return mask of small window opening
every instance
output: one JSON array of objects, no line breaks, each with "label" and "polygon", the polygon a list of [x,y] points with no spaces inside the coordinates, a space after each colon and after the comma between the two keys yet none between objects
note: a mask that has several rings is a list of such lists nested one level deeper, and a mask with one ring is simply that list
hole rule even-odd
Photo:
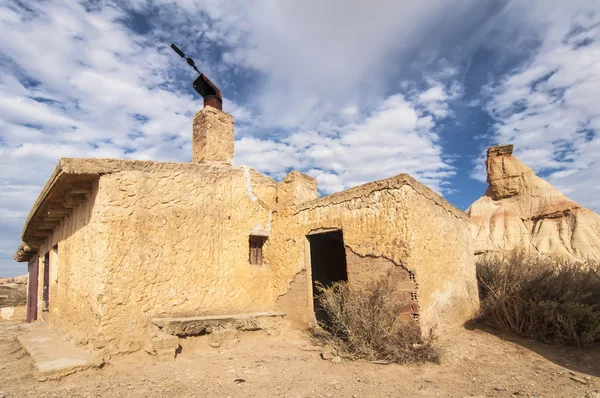
[{"label": "small window opening", "polygon": [[413,271],[409,271],[408,273],[409,279],[414,281],[415,279],[415,273]]},{"label": "small window opening", "polygon": [[255,265],[263,265],[263,246],[267,238],[263,236],[250,236],[249,241],[249,260],[250,264]]},{"label": "small window opening", "polygon": [[412,292],[411,291],[410,296],[411,301],[417,301],[418,299],[418,294],[416,292]]},{"label": "small window opening", "polygon": [[419,319],[419,314],[417,313],[411,313],[411,318],[412,316],[413,321],[418,321]]}]

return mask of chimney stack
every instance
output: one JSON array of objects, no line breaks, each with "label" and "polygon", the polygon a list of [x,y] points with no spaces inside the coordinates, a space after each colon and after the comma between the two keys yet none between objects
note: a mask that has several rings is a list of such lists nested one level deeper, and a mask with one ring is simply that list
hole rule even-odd
[{"label": "chimney stack", "polygon": [[207,106],[205,101],[205,107],[194,116],[193,124],[192,157],[192,162],[197,163],[221,162],[229,164],[232,164],[234,153],[234,121],[232,116],[222,111],[211,106]]},{"label": "chimney stack", "polygon": [[194,89],[204,98],[204,108],[194,116],[193,126],[192,161],[196,163],[222,162],[223,163],[232,164],[234,153],[234,121],[232,116],[222,111],[222,96],[221,92],[204,74],[200,74],[193,84]]}]

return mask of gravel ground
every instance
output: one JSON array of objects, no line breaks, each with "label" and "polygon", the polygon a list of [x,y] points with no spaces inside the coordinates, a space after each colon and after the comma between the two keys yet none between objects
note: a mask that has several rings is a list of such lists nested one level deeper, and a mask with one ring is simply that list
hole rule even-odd
[{"label": "gravel ground", "polygon": [[175,361],[166,363],[155,362],[154,358],[142,352],[114,358],[100,369],[89,370],[54,380],[39,382],[31,360],[16,341],[16,336],[26,330],[26,325],[0,320],[0,398],[25,397],[309,397],[565,397],[600,398],[600,347],[583,349],[556,347],[505,337],[483,329],[459,329],[437,342],[443,356],[441,364],[428,364],[416,366],[384,365],[362,362],[322,360],[320,348],[311,344],[306,336],[293,332],[285,332],[275,337],[259,332],[247,332],[228,348],[211,348],[204,337],[182,339],[182,351]]}]

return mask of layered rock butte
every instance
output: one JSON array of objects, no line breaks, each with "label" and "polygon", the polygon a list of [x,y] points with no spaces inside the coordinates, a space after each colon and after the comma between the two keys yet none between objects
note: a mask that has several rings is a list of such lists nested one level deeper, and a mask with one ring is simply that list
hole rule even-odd
[{"label": "layered rock butte", "polygon": [[489,147],[486,162],[488,188],[485,194],[466,209],[471,221],[475,254],[498,252],[519,249],[555,256],[559,256],[582,260],[587,259],[600,260],[600,215],[579,205],[562,194],[549,183],[535,175],[533,171],[512,155],[513,145]]}]

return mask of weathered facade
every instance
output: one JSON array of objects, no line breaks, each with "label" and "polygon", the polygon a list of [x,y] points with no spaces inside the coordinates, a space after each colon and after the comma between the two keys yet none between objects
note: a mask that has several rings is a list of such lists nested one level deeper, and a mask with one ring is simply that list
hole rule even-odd
[{"label": "weathered facade", "polygon": [[314,178],[294,171],[279,183],[250,168],[233,166],[233,118],[223,112],[207,106],[194,117],[193,163],[178,163],[100,159],[61,159],[29,215],[22,234],[23,243],[14,257],[18,261],[30,261],[30,320],[45,318],[52,327],[68,333],[81,343],[109,354],[135,351],[146,347],[158,338],[155,325],[163,318],[283,312],[295,327],[305,328],[315,323],[314,284],[342,280],[360,284],[387,274],[401,291],[407,321],[418,321],[424,329],[442,331],[447,327],[464,323],[479,309],[469,217],[405,173],[319,199]]}]

